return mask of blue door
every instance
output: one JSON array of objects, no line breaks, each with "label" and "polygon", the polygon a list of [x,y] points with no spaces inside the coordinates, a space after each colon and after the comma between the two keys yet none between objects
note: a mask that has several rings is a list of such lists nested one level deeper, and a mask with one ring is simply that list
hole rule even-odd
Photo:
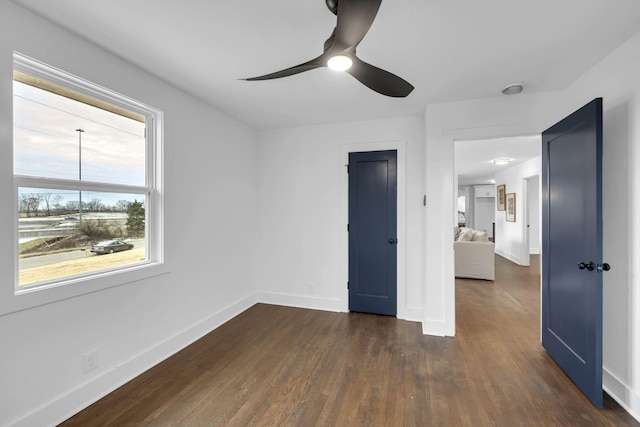
[{"label": "blue door", "polygon": [[602,271],[609,268],[602,261],[602,100],[598,98],[542,133],[542,218],[543,240],[542,271],[542,344],[549,354],[595,406],[602,407]]},{"label": "blue door", "polygon": [[349,160],[349,311],[363,312],[395,316],[397,311],[397,287],[396,282],[397,258],[396,212],[397,200],[397,154],[394,150],[358,153],[350,153]]}]

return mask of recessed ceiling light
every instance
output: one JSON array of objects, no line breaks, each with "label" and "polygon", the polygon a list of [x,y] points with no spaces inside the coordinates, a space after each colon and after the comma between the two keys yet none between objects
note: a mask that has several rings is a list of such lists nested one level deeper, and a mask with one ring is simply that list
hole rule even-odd
[{"label": "recessed ceiling light", "polygon": [[507,95],[514,95],[519,94],[524,91],[523,90],[523,85],[519,83],[515,83],[509,85],[502,89],[502,94]]},{"label": "recessed ceiling light", "polygon": [[508,164],[513,160],[509,158],[495,158],[497,159],[493,159],[491,162],[496,165],[503,165]]},{"label": "recessed ceiling light", "polygon": [[352,60],[348,56],[342,55],[337,55],[330,58],[327,63],[327,66],[331,69],[335,71],[344,71],[349,69],[352,65]]},{"label": "recessed ceiling light", "polygon": [[495,184],[496,183],[495,179],[489,179],[488,182],[492,184]]}]

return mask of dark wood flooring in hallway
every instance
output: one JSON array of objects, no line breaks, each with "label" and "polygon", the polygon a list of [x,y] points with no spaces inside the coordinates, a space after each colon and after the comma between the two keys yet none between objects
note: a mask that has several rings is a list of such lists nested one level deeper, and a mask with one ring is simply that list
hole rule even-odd
[{"label": "dark wood flooring in hallway", "polygon": [[497,281],[456,280],[457,337],[453,338],[423,336],[419,323],[400,321],[395,318],[355,313],[335,313],[258,304],[180,352],[133,380],[67,421],[64,426],[357,426],[634,426],[640,425],[607,395],[603,410],[595,409],[546,354],[539,342],[539,271],[537,267],[521,267],[496,256]]}]

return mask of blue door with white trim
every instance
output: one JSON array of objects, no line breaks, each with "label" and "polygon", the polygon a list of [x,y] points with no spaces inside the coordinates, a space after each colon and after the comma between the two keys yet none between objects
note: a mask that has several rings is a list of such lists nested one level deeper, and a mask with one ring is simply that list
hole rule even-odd
[{"label": "blue door with white trim", "polygon": [[542,267],[542,343],[547,352],[597,408],[602,406],[602,274],[610,267],[602,261],[602,98],[594,100],[547,130],[542,135],[542,216],[543,238]]},{"label": "blue door with white trim", "polygon": [[397,153],[394,149],[387,151],[349,153],[349,310],[354,311],[396,316],[397,311]]}]

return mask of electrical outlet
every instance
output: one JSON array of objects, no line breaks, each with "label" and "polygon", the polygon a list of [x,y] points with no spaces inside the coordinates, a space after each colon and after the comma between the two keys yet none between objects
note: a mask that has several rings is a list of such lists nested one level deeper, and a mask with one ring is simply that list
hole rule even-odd
[{"label": "electrical outlet", "polygon": [[84,354],[83,355],[83,373],[87,373],[92,370],[96,369],[98,366],[98,350],[93,350]]},{"label": "electrical outlet", "polygon": [[315,293],[316,283],[312,281],[311,280],[308,284],[308,292],[309,294],[313,294]]}]

